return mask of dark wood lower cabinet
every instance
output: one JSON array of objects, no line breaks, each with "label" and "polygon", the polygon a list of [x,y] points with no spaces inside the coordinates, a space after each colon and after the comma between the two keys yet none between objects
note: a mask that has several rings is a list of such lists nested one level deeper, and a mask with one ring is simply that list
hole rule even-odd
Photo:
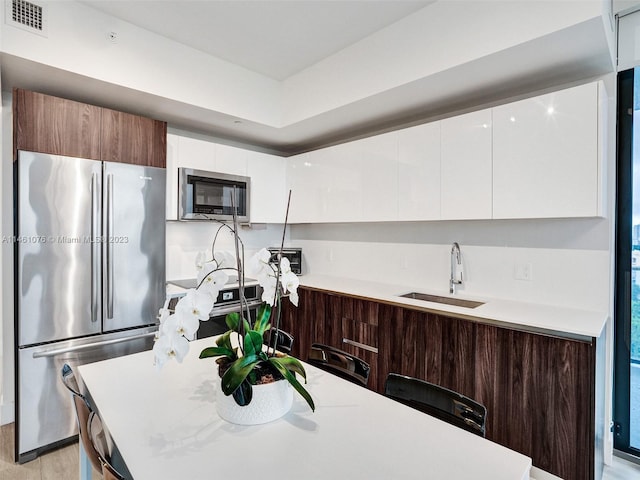
[{"label": "dark wood lower cabinet", "polygon": [[[566,480],[594,479],[596,339],[580,341],[509,329],[333,293],[300,288],[300,307],[296,309],[285,305],[283,311],[283,327],[295,336],[293,355],[305,360],[312,342],[326,343],[348,351],[366,360],[372,367],[369,388],[383,394],[385,377],[391,372],[417,377],[453,389],[482,403],[487,407],[487,439],[531,457],[534,465]],[[342,342],[344,338],[378,348],[378,353]]]}]

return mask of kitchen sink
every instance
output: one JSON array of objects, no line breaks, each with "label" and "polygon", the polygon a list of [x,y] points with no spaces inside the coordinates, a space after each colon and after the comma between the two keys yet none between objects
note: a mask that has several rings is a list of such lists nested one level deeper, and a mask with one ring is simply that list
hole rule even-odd
[{"label": "kitchen sink", "polygon": [[400,295],[399,296],[401,297],[414,299],[437,303],[452,305],[457,306],[468,308],[475,308],[484,304],[484,302],[475,301],[462,299],[458,298],[427,294],[418,292],[412,292]]}]

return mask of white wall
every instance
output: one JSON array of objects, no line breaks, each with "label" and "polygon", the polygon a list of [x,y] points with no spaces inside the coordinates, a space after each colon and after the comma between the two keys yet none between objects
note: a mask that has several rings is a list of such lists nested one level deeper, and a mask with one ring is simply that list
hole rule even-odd
[{"label": "white wall", "polygon": [[520,2],[494,1],[438,1],[412,14],[290,77],[283,82],[285,106],[283,124],[288,125],[333,109],[470,62],[602,15],[602,3],[598,1],[545,1],[527,2],[526,7]]},{"label": "white wall", "polygon": [[3,239],[0,251],[0,263],[2,274],[0,278],[0,335],[2,339],[0,346],[0,425],[13,421],[14,415],[14,400],[15,396],[14,379],[14,330],[13,307],[13,244],[10,240],[13,234],[13,191],[12,124],[11,95],[3,91],[0,133],[1,154],[0,175],[0,235]]},{"label": "white wall", "polygon": [[[278,125],[281,118],[281,87],[279,82],[173,41],[100,12],[82,3],[71,1],[47,2],[48,37],[44,37],[0,22],[0,47],[3,53],[23,58],[95,79],[184,103],[269,125]],[[117,32],[118,38],[115,44],[106,37],[111,31]]]}]

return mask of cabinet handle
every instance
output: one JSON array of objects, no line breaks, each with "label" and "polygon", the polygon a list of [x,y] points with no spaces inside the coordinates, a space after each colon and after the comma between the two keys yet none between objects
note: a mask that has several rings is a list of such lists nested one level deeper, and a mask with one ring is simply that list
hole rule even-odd
[{"label": "cabinet handle", "polygon": [[342,341],[345,344],[351,345],[360,348],[377,354],[378,352],[378,348],[352,340],[347,338],[343,338]]}]

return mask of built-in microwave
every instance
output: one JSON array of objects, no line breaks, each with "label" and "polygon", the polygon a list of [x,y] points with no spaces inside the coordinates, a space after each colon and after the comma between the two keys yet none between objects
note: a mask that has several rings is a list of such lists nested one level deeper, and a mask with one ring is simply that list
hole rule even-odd
[{"label": "built-in microwave", "polygon": [[238,222],[249,223],[250,177],[184,168],[178,168],[179,192],[179,220],[210,220],[231,221],[233,217],[233,208],[234,204],[232,200],[235,191],[235,205],[237,209]]}]

